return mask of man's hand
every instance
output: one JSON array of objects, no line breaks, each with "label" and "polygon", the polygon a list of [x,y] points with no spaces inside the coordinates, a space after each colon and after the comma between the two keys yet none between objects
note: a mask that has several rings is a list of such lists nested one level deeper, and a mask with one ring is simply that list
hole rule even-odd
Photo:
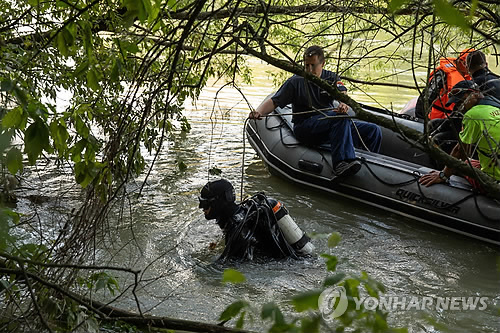
[{"label": "man's hand", "polygon": [[336,113],[339,114],[347,114],[348,110],[349,110],[349,106],[346,104],[342,102],[341,101],[336,109]]},{"label": "man's hand", "polygon": [[445,181],[440,176],[440,172],[435,170],[434,170],[427,174],[422,176],[419,180],[419,182],[423,185],[427,187],[437,183],[444,183]]},{"label": "man's hand", "polygon": [[262,116],[261,115],[258,111],[254,110],[250,112],[248,118],[250,119],[254,119],[256,120],[261,119]]}]

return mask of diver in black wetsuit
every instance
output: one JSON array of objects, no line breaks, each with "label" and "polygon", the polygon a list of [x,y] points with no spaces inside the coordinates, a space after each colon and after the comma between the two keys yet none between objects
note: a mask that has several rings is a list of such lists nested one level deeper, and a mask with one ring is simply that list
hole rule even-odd
[{"label": "diver in black wetsuit", "polygon": [[252,260],[257,253],[271,258],[285,258],[290,257],[294,258],[311,253],[313,248],[309,238],[302,232],[289,216],[285,207],[279,202],[271,198],[266,197],[263,193],[259,193],[239,204],[235,204],[235,193],[232,184],[224,179],[209,182],[202,188],[198,207],[203,209],[206,220],[215,219],[225,236],[225,248],[219,260],[224,261],[230,258]]}]

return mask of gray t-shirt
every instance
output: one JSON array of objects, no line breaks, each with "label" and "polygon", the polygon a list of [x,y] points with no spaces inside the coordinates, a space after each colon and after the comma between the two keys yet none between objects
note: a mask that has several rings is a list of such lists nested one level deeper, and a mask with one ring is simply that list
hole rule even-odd
[{"label": "gray t-shirt", "polygon": [[[325,91],[313,83],[305,80],[302,76],[294,75],[283,84],[273,97],[271,97],[275,105],[279,107],[284,107],[289,104],[292,104],[292,112],[295,113],[317,109],[333,108],[335,100]],[[336,73],[323,69],[321,76],[323,80],[329,81],[332,85],[336,86],[339,91],[347,91],[347,90],[340,80],[340,78]],[[313,115],[313,113],[303,115],[294,114],[293,118],[293,122],[299,122]]]}]

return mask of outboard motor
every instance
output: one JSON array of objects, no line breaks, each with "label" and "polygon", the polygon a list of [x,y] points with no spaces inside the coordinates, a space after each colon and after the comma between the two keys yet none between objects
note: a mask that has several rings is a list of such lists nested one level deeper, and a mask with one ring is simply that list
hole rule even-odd
[{"label": "outboard motor", "polygon": [[280,201],[270,200],[274,205],[272,209],[276,217],[278,226],[282,232],[285,239],[290,246],[296,250],[304,254],[312,254],[314,247],[309,238],[300,228],[294,221],[288,213],[288,211],[284,205]]}]

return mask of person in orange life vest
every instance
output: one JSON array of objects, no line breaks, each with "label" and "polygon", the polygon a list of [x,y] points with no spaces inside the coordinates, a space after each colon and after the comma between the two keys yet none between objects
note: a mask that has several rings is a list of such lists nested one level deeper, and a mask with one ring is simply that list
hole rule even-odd
[{"label": "person in orange life vest", "polygon": [[462,51],[458,58],[454,58],[448,57],[440,59],[440,64],[435,70],[431,72],[429,80],[429,85],[426,96],[423,92],[417,100],[415,115],[419,118],[424,118],[427,112],[424,107],[425,99],[427,99],[431,107],[431,109],[427,116],[430,119],[445,119],[447,114],[453,111],[454,103],[447,107],[446,104],[448,101],[448,93],[454,85],[461,81],[470,79],[466,65],[466,60],[468,55],[475,50],[471,48]]},{"label": "person in orange life vest", "polygon": [[[428,126],[429,132],[435,143],[445,152],[450,153],[458,140],[458,134],[461,128],[462,114],[454,112],[455,103],[448,104],[448,92],[459,82],[472,79],[468,74],[466,63],[467,56],[475,49],[468,48],[464,50],[460,53],[458,58],[440,58],[440,64],[431,74],[427,96],[429,103],[432,103],[430,111],[427,116],[430,120]],[[419,97],[416,107],[416,115],[422,118],[427,114],[424,105],[425,96],[423,92]]]}]

